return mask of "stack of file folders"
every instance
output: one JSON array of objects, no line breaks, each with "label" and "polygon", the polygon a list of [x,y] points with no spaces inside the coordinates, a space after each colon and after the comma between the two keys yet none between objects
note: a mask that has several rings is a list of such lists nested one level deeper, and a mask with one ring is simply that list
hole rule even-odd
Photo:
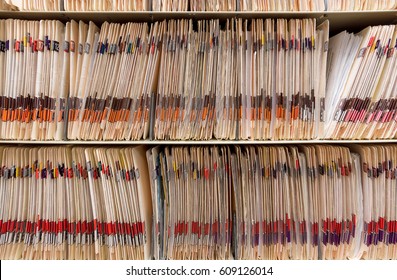
[{"label": "stack of file folders", "polygon": [[397,145],[378,146],[374,145],[345,147],[324,145],[308,146],[258,146],[179,146],[146,148],[142,146],[124,148],[50,147],[38,148],[6,146],[1,148],[0,193],[0,259],[307,259],[396,259],[397,213],[396,206]]},{"label": "stack of file folders", "polygon": [[[33,11],[277,11],[281,12],[310,11],[343,11],[376,10],[392,10],[397,8],[397,2],[393,0],[373,1],[375,0],[357,0],[353,1],[343,0],[302,0],[298,1],[292,0],[110,0],[105,1],[99,0],[13,0],[12,4],[17,6],[20,10]],[[1,0],[5,2],[12,2],[9,0]]]},{"label": "stack of file folders", "polygon": [[209,140],[214,139],[253,140],[354,139],[396,139],[396,83],[397,31],[395,25],[368,27],[356,35],[343,32],[329,39],[329,23],[325,21],[317,26],[315,19],[257,19],[253,20],[231,19],[222,24],[217,20],[172,20],[150,23],[105,23],[99,28],[93,23],[71,21],[64,24],[58,21],[28,21],[8,19],[0,21],[0,117],[0,139],[21,140],[132,140],[150,139],[163,140]]}]

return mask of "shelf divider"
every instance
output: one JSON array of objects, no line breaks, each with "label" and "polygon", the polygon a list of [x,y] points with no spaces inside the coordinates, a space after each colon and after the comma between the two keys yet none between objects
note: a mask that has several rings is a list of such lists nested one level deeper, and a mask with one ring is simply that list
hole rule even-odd
[{"label": "shelf divider", "polygon": [[127,141],[82,141],[78,140],[62,141],[43,141],[21,140],[0,140],[0,145],[6,144],[39,145],[112,145],[303,145],[326,144],[347,144],[345,145],[354,144],[397,144],[397,138],[392,140],[277,140],[279,141],[271,140],[199,140],[183,140],[179,141],[175,140],[149,140]]}]

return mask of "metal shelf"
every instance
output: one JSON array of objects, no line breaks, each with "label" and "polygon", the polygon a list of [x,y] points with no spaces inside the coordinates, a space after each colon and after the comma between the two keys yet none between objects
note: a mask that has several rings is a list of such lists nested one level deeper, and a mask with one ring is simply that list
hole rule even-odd
[{"label": "metal shelf", "polygon": [[132,12],[120,11],[98,12],[64,12],[66,11],[56,12],[28,11],[0,11],[0,18],[28,19],[29,20],[54,19],[66,22],[72,19],[76,20],[92,21],[99,25],[106,21],[111,22],[147,22],[160,21],[166,19],[179,19],[183,18],[192,19],[213,19],[215,18],[223,20],[237,17],[245,19],[260,18],[316,18],[320,23],[326,19],[330,21],[331,34],[346,29],[350,31],[357,31],[369,25],[392,24],[397,24],[397,10],[387,10],[385,11],[326,11],[304,12],[246,12],[242,11],[234,12],[160,12],[146,11]]}]

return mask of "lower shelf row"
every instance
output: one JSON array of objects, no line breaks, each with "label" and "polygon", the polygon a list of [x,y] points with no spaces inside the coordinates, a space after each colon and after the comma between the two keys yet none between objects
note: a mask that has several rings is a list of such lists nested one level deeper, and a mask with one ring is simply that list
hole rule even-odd
[{"label": "lower shelf row", "polygon": [[214,146],[161,146],[148,149],[144,146],[126,147],[26,147],[0,146],[0,259],[393,259],[397,259],[397,145],[352,145],[348,147],[328,145],[276,146],[218,145]]}]

